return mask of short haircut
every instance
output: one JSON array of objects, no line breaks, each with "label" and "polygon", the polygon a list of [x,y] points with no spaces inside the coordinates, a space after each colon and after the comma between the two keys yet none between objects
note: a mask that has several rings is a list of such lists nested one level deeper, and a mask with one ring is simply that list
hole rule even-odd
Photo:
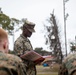
[{"label": "short haircut", "polygon": [[4,39],[8,39],[8,34],[7,33],[4,29],[0,28],[0,40]]}]

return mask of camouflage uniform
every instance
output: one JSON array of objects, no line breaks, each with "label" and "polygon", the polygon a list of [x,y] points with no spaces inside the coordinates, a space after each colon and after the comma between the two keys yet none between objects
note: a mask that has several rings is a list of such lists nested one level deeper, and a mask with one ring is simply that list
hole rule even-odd
[{"label": "camouflage uniform", "polygon": [[74,54],[69,54],[63,61],[62,65],[60,66],[59,73],[58,75],[71,75],[76,69],[76,53],[72,53]]},{"label": "camouflage uniform", "polygon": [[[21,34],[19,38],[15,41],[14,46],[14,50],[17,56],[18,55],[19,56],[25,53],[27,52],[25,51],[28,51],[33,50],[32,46],[28,38],[25,37]],[[26,61],[25,59],[24,63],[25,63],[27,67],[26,66],[27,70],[26,68],[27,74],[28,75],[36,75],[36,69],[35,64],[31,61]]]},{"label": "camouflage uniform", "polygon": [[16,55],[7,54],[0,52],[0,75],[26,75],[26,68],[25,70],[24,65],[22,61],[19,57],[15,56]]}]

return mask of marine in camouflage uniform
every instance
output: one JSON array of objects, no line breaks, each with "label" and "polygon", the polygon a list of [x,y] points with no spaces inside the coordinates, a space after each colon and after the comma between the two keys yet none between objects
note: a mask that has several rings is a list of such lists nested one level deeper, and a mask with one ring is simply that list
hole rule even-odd
[{"label": "marine in camouflage uniform", "polygon": [[[14,44],[14,50],[15,54],[19,56],[26,53],[28,51],[34,50],[33,49],[33,48],[30,41],[27,37],[30,37],[33,31],[34,32],[35,32],[34,28],[35,24],[26,20],[23,26],[23,33],[19,36],[21,37],[18,37]],[[36,68],[34,62],[26,60],[23,60],[25,65],[26,65],[26,69],[27,75],[36,75]]]},{"label": "marine in camouflage uniform", "polygon": [[58,75],[76,75],[73,73],[76,73],[76,53],[72,53],[74,54],[69,54],[63,61],[62,65],[60,66],[59,73]]},{"label": "marine in camouflage uniform", "polygon": [[10,54],[8,54],[9,49],[8,48],[9,44],[8,46],[8,35],[6,31],[4,29],[0,28],[0,75],[26,75],[26,68],[25,68],[22,60],[17,56]]},{"label": "marine in camouflage uniform", "polygon": [[[26,75],[26,68],[25,70],[24,65],[21,59],[18,57],[14,55],[8,54],[6,54],[2,52],[0,52],[0,75],[3,75],[4,71],[5,72],[9,75]],[[1,71],[2,69],[2,73]]]}]

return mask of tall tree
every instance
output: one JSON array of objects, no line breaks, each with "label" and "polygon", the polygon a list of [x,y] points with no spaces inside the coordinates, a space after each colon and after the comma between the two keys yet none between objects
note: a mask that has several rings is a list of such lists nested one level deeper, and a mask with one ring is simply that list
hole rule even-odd
[{"label": "tall tree", "polygon": [[46,44],[49,44],[50,51],[51,49],[53,51],[53,55],[57,58],[57,62],[60,63],[62,62],[63,54],[62,56],[61,44],[59,36],[59,32],[58,27],[55,16],[54,17],[54,13],[52,13],[50,19],[48,21],[50,24],[50,26],[45,26],[46,30],[47,30],[47,34],[45,34],[46,42]]},{"label": "tall tree", "polygon": [[9,16],[5,15],[2,11],[0,7],[0,27],[1,27],[8,30],[10,27],[9,28],[10,23],[10,19]]},{"label": "tall tree", "polygon": [[73,52],[71,53],[76,52],[76,37],[75,35],[75,40],[74,41],[70,41],[70,52]]},{"label": "tall tree", "polygon": [[70,48],[71,52],[75,52],[76,51],[76,47],[74,42],[70,42]]},{"label": "tall tree", "polygon": [[19,24],[20,22],[18,19],[14,18],[10,18],[8,15],[4,14],[2,10],[1,9],[0,7],[0,27],[1,27],[6,30],[7,30],[10,35],[13,35],[14,26]]}]

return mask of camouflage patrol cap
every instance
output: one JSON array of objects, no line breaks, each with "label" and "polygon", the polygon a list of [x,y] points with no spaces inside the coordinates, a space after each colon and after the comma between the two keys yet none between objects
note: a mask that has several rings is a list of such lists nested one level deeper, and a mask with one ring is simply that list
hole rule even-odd
[{"label": "camouflage patrol cap", "polygon": [[34,31],[35,24],[34,23],[27,20],[26,20],[24,24],[23,23],[23,27],[25,27],[31,32],[35,32],[35,29]]},{"label": "camouflage patrol cap", "polygon": [[76,69],[76,53],[74,53],[69,55],[64,59],[63,63],[64,63],[66,68],[67,68],[69,75],[71,75],[73,71],[74,72]]}]

